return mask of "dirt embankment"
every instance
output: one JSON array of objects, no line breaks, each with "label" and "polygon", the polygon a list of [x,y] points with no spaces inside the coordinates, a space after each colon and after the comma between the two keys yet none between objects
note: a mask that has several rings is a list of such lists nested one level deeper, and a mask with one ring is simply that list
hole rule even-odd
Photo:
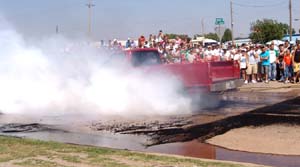
[{"label": "dirt embankment", "polygon": [[217,136],[212,138],[207,141],[208,143],[230,149],[234,150],[251,152],[264,153],[274,154],[289,155],[300,155],[300,125],[297,126],[285,124],[280,124],[282,125],[277,124],[277,125],[264,126],[260,127],[245,127],[237,129],[234,129],[222,135]]},{"label": "dirt embankment", "polygon": [[184,126],[180,125],[181,126],[164,127],[160,129],[142,129],[126,131],[126,127],[123,133],[138,134],[144,134],[148,135],[152,137],[152,141],[149,145],[163,144],[165,143],[189,141],[195,139],[205,142],[204,141],[215,136],[223,134],[233,129],[251,126],[259,127],[260,126],[266,126],[276,124],[285,124],[300,125],[300,113],[299,109],[300,103],[300,97],[299,97],[273,105],[264,107],[248,112],[238,115],[226,117],[222,119],[206,123],[198,124],[189,124]]}]

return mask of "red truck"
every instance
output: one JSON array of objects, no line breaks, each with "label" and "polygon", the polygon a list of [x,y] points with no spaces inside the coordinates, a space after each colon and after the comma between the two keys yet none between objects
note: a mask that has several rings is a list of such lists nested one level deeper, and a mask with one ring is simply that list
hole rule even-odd
[{"label": "red truck", "polygon": [[167,72],[172,74],[176,76],[181,80],[188,92],[200,91],[205,92],[219,92],[236,89],[236,88],[240,87],[243,83],[240,77],[240,70],[238,62],[234,61],[226,61],[206,62],[202,62],[183,64],[163,64],[159,53],[157,49],[148,48],[146,49],[134,49],[125,51],[126,58],[131,62],[133,66],[147,68],[148,70],[155,71]]}]

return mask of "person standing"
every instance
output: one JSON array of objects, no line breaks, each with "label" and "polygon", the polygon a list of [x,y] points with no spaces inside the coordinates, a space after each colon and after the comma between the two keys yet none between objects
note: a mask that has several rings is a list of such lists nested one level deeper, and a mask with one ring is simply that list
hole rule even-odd
[{"label": "person standing", "polygon": [[273,81],[277,80],[276,79],[277,73],[277,67],[278,55],[279,55],[278,51],[274,49],[274,44],[272,44],[270,45],[269,56],[270,56],[269,59],[270,63],[269,70],[269,79]]},{"label": "person standing", "polygon": [[258,69],[256,58],[257,58],[253,47],[251,45],[250,49],[247,54],[248,54],[247,63],[248,61],[248,66],[246,71],[248,76],[248,78],[251,78],[252,79],[252,83],[257,83],[257,79],[256,81]]},{"label": "person standing", "polygon": [[285,53],[284,57],[285,67],[284,76],[285,74],[285,83],[286,83],[290,82],[293,74],[292,58],[292,56],[290,52],[290,50],[286,50]]},{"label": "person standing", "polygon": [[157,38],[157,42],[160,43],[164,41],[164,35],[162,30],[160,30],[158,35]]},{"label": "person standing", "polygon": [[269,83],[268,78],[270,66],[270,59],[269,61],[270,55],[268,49],[266,46],[262,46],[262,53],[260,54],[260,58],[262,63],[262,67],[261,72],[262,72],[262,76],[265,80],[265,83]]},{"label": "person standing", "polygon": [[294,74],[294,83],[296,83],[299,78],[300,70],[300,45],[298,42],[297,47],[293,53],[292,55],[292,59]]},{"label": "person standing", "polygon": [[277,76],[276,78],[280,80],[281,82],[284,77],[285,79],[285,70],[282,70],[282,63],[283,61],[285,65],[284,58],[286,51],[284,48],[284,45],[282,44],[280,45],[279,46],[279,53],[277,67]]},{"label": "person standing", "polygon": [[247,84],[248,84],[248,78],[246,73],[247,67],[248,61],[247,63],[248,56],[246,50],[242,49],[241,52],[241,56],[239,60],[240,66],[242,77],[244,79],[244,83]]},{"label": "person standing", "polygon": [[261,50],[259,46],[255,46],[254,53],[256,58],[257,68],[258,68],[256,81],[258,82],[262,82],[262,81],[261,77],[262,79],[261,71],[262,67],[262,63],[260,59]]}]

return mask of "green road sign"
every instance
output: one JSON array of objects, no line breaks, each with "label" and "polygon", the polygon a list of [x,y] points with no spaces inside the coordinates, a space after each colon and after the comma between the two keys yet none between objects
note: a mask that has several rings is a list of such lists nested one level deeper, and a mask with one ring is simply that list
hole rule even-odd
[{"label": "green road sign", "polygon": [[224,25],[225,23],[223,18],[216,18],[215,23],[215,25]]}]

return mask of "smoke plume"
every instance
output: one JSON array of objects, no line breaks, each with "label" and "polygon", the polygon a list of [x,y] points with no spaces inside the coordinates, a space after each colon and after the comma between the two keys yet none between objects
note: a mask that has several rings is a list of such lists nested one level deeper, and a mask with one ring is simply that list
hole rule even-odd
[{"label": "smoke plume", "polygon": [[16,32],[13,27],[2,18],[0,18],[0,44],[1,48],[0,57],[0,109],[2,113],[7,114],[13,113],[22,114],[44,114],[48,115],[57,114],[70,114],[75,113],[109,115],[135,115],[160,114],[164,115],[173,114],[185,114],[190,112],[190,106],[191,100],[181,94],[183,87],[179,81],[173,76],[168,74],[152,73],[147,73],[140,69],[131,67],[123,63],[117,66],[112,66],[107,63],[109,59],[109,54],[104,51],[80,41],[69,40],[61,36],[50,37],[42,40],[28,42],[23,39],[22,35]]}]

